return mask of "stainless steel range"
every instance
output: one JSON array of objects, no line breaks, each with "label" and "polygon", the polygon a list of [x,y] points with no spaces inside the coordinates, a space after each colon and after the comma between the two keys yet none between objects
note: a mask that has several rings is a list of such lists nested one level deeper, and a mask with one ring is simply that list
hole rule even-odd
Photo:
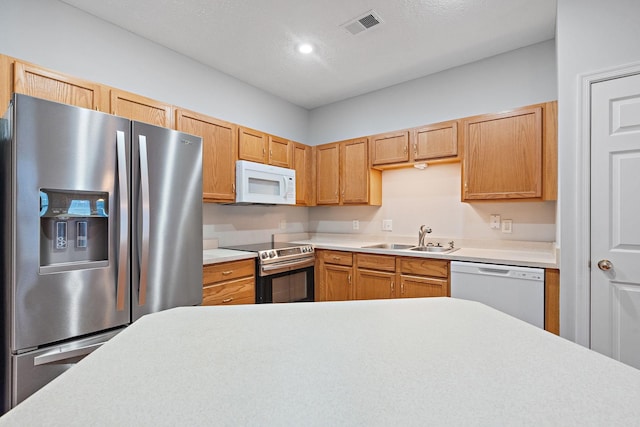
[{"label": "stainless steel range", "polygon": [[314,301],[314,274],[315,254],[312,246],[292,243],[269,243],[256,244],[225,247],[229,249],[257,252],[256,273],[256,303],[277,303]]}]

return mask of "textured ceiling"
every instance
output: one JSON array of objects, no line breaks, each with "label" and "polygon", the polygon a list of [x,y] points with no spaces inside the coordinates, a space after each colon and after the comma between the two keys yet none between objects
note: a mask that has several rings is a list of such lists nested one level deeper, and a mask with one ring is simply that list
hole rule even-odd
[{"label": "textured ceiling", "polygon": [[[554,38],[555,30],[556,0],[100,0],[61,0],[66,3],[187,56],[305,108],[310,109],[379,89],[518,48]],[[345,23],[373,9],[382,19],[383,23],[354,36],[340,26]],[[316,48],[312,54],[304,57],[296,52],[297,43],[311,42]]]}]

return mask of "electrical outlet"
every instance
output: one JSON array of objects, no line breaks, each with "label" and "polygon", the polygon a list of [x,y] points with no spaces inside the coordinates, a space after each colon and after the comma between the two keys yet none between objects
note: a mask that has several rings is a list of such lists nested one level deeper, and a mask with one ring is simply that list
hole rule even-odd
[{"label": "electrical outlet", "polygon": [[382,230],[385,231],[392,231],[392,221],[391,219],[387,219],[382,221]]},{"label": "electrical outlet", "polygon": [[502,233],[512,233],[512,229],[513,221],[510,219],[506,219],[502,221]]},{"label": "electrical outlet", "polygon": [[359,230],[359,220],[353,220],[352,225],[353,230]]},{"label": "electrical outlet", "polygon": [[500,229],[501,221],[500,215],[498,214],[491,214],[490,217],[490,228],[493,229]]}]

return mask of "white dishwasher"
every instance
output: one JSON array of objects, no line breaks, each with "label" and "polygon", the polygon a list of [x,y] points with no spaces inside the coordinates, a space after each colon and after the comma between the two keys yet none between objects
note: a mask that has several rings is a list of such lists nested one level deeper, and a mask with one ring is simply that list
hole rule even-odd
[{"label": "white dishwasher", "polygon": [[451,261],[451,297],[477,301],[544,329],[544,269],[468,262]]}]

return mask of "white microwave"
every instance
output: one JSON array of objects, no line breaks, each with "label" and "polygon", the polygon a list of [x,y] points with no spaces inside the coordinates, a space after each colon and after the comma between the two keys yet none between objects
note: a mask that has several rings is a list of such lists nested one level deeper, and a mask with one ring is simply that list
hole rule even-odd
[{"label": "white microwave", "polygon": [[296,191],[295,170],[252,162],[239,159],[236,163],[236,203],[249,204],[283,204],[294,205],[296,202]]}]

